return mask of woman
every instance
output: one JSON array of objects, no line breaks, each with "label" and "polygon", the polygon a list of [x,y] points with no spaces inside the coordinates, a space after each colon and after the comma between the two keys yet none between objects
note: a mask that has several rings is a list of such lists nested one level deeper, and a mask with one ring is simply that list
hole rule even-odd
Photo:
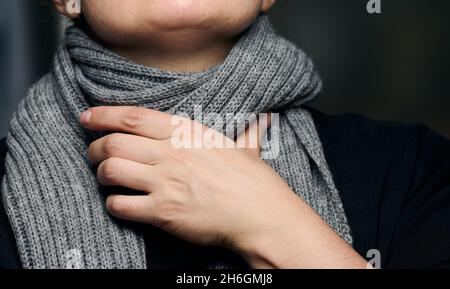
[{"label": "woman", "polygon": [[[356,116],[327,116],[304,105],[320,92],[321,82],[309,58],[299,49],[276,34],[265,15],[275,0],[145,1],[84,0],[79,12],[75,1],[53,0],[59,12],[75,20],[75,26],[67,29],[63,44],[56,54],[52,71],[32,88],[12,119],[10,132],[2,147],[3,166],[0,261],[1,267],[46,268],[226,268],[230,267],[279,268],[441,267],[450,265],[450,141],[421,126],[376,122]],[[257,123],[251,113],[271,113],[265,122],[263,114]],[[250,146],[250,139],[255,135],[262,139],[260,145]],[[182,144],[200,141],[200,148]],[[379,255],[369,266],[365,258]],[[221,148],[221,144],[232,142],[233,148]],[[246,144],[246,148],[236,148],[239,143]],[[174,145],[181,138],[181,146]]]}]

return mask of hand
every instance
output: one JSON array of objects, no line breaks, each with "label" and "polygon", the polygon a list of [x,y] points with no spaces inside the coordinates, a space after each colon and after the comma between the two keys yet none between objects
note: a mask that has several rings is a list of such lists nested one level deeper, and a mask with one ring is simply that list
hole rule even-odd
[{"label": "hand", "polygon": [[[105,186],[120,186],[143,192],[144,196],[122,196],[119,191],[107,198],[106,206],[111,214],[122,219],[150,224],[188,241],[202,245],[211,245],[227,247],[241,254],[253,267],[287,267],[291,268],[320,267],[364,267],[367,263],[342,240],[291,190],[281,177],[259,158],[259,148],[214,148],[224,140],[234,143],[217,132],[212,132],[204,146],[213,148],[174,148],[175,138],[180,138],[179,127],[173,125],[174,116],[148,109],[132,107],[96,107],[82,114],[80,121],[88,130],[115,132],[92,143],[89,148],[89,160],[98,165],[98,181]],[[192,132],[211,132],[200,124],[190,120],[183,120],[189,124],[182,130],[184,139],[197,140],[203,136]],[[255,133],[262,137],[266,127],[254,125],[236,141],[246,143]]]},{"label": "hand", "polygon": [[[105,186],[121,186],[144,192],[145,196],[128,196],[120,195],[120,191],[108,197],[106,205],[110,213],[118,218],[151,224],[184,239],[198,244],[237,247],[238,240],[258,230],[262,230],[282,214],[282,203],[289,204],[292,200],[297,198],[281,178],[259,158],[258,148],[250,149],[216,149],[176,149],[173,145],[174,131],[178,128],[171,124],[172,116],[167,114],[148,109],[129,107],[97,107],[89,110],[89,121],[83,116],[81,121],[85,127],[92,130],[117,132],[93,142],[89,149],[89,158],[94,164],[98,164],[98,181]],[[254,124],[237,142],[241,142],[258,129]],[[190,120],[184,120],[201,127],[201,132],[208,129]],[[225,137],[216,132],[215,140]],[[188,137],[197,138],[189,131]]]}]

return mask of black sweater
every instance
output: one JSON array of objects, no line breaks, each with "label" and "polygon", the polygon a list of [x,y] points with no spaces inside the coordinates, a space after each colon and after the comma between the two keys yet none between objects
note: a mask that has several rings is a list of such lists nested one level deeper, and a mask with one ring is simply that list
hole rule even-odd
[{"label": "black sweater", "polygon": [[[379,122],[353,115],[328,116],[312,109],[311,111],[324,147],[326,157],[340,193],[354,239],[354,249],[365,258],[369,249],[378,249],[381,254],[381,263],[384,268],[450,267],[450,141],[419,124],[408,125],[386,122]],[[245,265],[241,258],[225,249],[200,247],[186,243],[148,226],[144,233],[150,260],[149,267],[156,268],[177,268],[201,267],[211,258],[227,259],[231,262],[240,265]],[[0,203],[0,268],[19,268],[20,264],[14,238],[2,205]],[[0,144],[0,176],[4,176],[4,158],[7,153],[4,139]]]}]

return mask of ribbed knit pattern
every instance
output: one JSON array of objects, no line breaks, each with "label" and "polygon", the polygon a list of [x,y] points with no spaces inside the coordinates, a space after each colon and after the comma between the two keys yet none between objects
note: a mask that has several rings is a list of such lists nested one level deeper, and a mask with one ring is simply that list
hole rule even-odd
[{"label": "ribbed knit pattern", "polygon": [[7,138],[8,152],[2,190],[2,197],[13,229],[24,268],[146,268],[147,263],[143,239],[135,230],[110,217],[105,208],[105,195],[96,180],[95,171],[87,159],[88,144],[99,135],[83,130],[78,121],[80,114],[89,107],[100,105],[131,105],[151,108],[172,113],[183,113],[193,117],[195,107],[201,107],[204,113],[234,113],[238,124],[237,131],[207,118],[202,122],[229,135],[241,132],[245,126],[240,120],[245,114],[274,111],[280,112],[280,155],[267,161],[310,206],[348,243],[353,243],[341,201],[325,159],[321,143],[310,114],[299,106],[315,97],[321,90],[321,81],[310,59],[300,50],[275,32],[266,16],[262,15],[238,41],[223,64],[200,73],[173,73],[138,65],[117,55],[93,41],[82,31],[75,27],[68,27],[64,41],[56,55],[52,71],[31,88],[27,96],[20,104],[11,122],[11,128]]}]

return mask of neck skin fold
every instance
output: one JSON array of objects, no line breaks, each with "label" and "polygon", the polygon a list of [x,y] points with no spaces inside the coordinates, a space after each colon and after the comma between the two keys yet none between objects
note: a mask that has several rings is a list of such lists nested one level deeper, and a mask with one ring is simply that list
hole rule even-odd
[{"label": "neck skin fold", "polygon": [[157,68],[165,71],[191,73],[200,72],[215,66],[222,64],[230,52],[236,40],[232,39],[214,39],[206,41],[193,40],[189,42],[184,40],[178,41],[172,41],[169,44],[160,46],[144,45],[136,45],[132,47],[109,46],[108,48],[120,55],[137,63],[145,66]]}]

